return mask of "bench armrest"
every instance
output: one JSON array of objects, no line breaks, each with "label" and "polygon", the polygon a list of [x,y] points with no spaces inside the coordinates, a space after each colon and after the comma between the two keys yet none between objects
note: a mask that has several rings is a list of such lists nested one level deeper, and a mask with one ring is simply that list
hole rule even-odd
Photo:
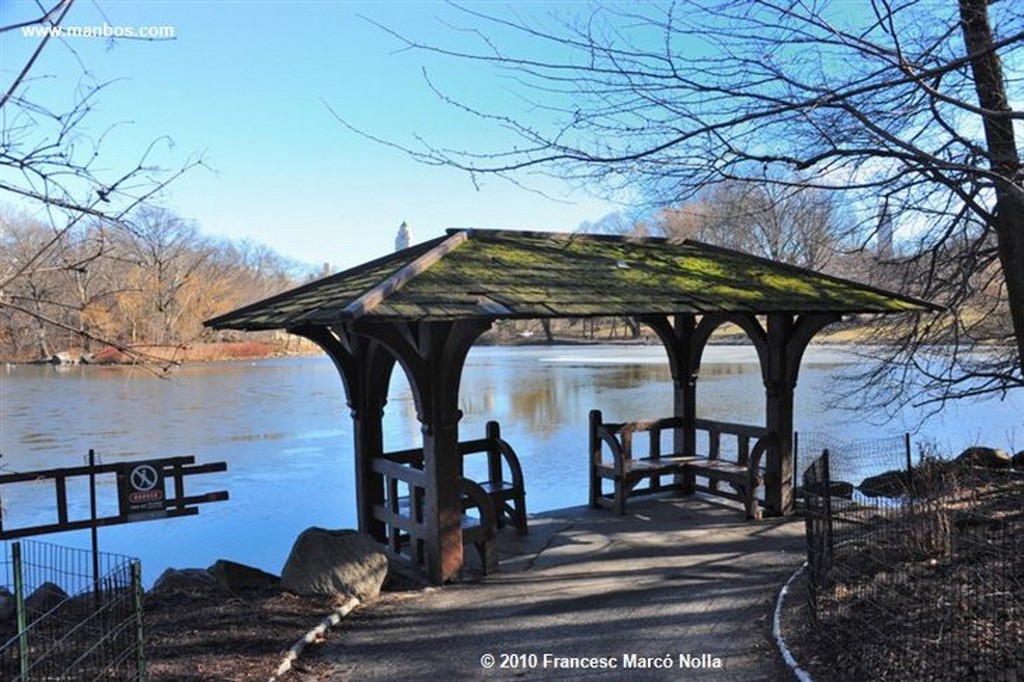
[{"label": "bench armrest", "polygon": [[424,456],[422,447],[396,451],[382,453],[381,458],[391,462],[406,465],[410,465],[422,469]]},{"label": "bench armrest", "polygon": [[618,439],[613,430],[600,423],[600,417],[599,412],[596,422],[592,413],[591,418],[590,439],[590,458],[592,467],[600,466],[604,463],[603,450],[603,444],[607,445],[613,459],[613,466],[617,476],[624,475],[627,467],[627,461],[632,459],[629,437],[625,438],[626,448]]},{"label": "bench armrest", "polygon": [[488,538],[496,535],[498,524],[497,512],[490,497],[479,484],[463,477],[460,481],[460,492],[463,497],[463,504],[465,509],[475,508],[479,509],[481,525]]},{"label": "bench armrest", "polygon": [[513,486],[518,489],[524,489],[524,478],[521,465],[518,457],[511,445],[504,440],[499,438],[497,442],[498,449],[510,472]]},{"label": "bench armrest", "polygon": [[770,434],[761,437],[757,440],[749,455],[748,464],[748,470],[753,473],[757,473],[762,467],[761,461],[764,457],[768,450],[776,445],[776,439],[774,435]]}]

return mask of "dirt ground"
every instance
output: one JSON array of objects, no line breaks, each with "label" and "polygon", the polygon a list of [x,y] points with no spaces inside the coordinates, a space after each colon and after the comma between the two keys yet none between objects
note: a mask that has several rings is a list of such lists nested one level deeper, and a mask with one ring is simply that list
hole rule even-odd
[{"label": "dirt ground", "polygon": [[[254,680],[266,682],[281,663],[288,649],[338,607],[342,600],[325,597],[302,597],[274,588],[233,592],[219,586],[212,585],[199,588],[147,593],[144,604],[147,639],[147,666],[150,682],[238,682]],[[381,595],[359,608],[371,608],[414,597],[426,589],[422,578],[404,571],[392,571]],[[295,674],[286,675],[284,679],[299,682],[312,682],[316,677],[302,674],[305,655],[295,663]]]},{"label": "dirt ground", "polygon": [[177,682],[267,680],[280,663],[288,648],[336,607],[328,598],[303,598],[276,590],[255,591],[251,590],[237,593],[196,591],[147,596],[145,603],[148,671],[151,682]]}]

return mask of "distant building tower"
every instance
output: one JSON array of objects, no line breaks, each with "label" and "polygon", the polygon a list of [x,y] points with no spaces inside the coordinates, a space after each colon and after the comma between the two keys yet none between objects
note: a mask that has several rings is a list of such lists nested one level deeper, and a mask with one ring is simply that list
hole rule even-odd
[{"label": "distant building tower", "polygon": [[406,222],[404,220],[400,226],[395,241],[395,251],[400,251],[410,247],[411,239],[411,231]]},{"label": "distant building tower", "polygon": [[894,230],[892,217],[890,213],[888,204],[886,201],[883,205],[878,218],[877,239],[876,249],[878,258],[883,259],[890,259],[893,255]]}]

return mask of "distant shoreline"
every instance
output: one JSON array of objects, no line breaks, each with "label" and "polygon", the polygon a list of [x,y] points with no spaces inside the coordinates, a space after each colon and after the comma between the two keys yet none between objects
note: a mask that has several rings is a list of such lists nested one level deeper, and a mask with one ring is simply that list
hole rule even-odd
[{"label": "distant shoreline", "polygon": [[[296,336],[284,335],[279,339],[269,340],[202,342],[158,345],[138,344],[130,347],[129,352],[124,352],[112,347],[106,347],[93,353],[84,353],[77,349],[64,350],[48,358],[0,358],[0,362],[12,365],[38,365],[153,366],[195,364],[224,361],[255,360],[283,357],[318,356],[324,351],[308,340]],[[578,336],[556,335],[551,341],[539,333],[528,336],[511,336],[486,333],[477,340],[474,346],[535,347],[563,347],[609,345],[628,346],[660,346],[660,339],[652,332],[647,332],[637,337],[622,336],[590,338]],[[811,346],[829,346],[850,348],[866,344],[880,346],[885,344],[864,325],[836,325],[831,331],[827,330],[815,337]],[[751,341],[744,333],[733,330],[725,330],[712,336],[709,345],[750,345]]]}]

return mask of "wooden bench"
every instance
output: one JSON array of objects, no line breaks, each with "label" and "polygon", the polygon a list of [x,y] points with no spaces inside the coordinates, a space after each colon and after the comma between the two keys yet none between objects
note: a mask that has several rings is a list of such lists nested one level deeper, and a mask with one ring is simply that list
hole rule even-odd
[{"label": "wooden bench", "polygon": [[[590,459],[590,503],[592,507],[612,505],[625,515],[627,498],[634,495],[672,491],[689,494],[699,491],[740,502],[748,518],[760,518],[758,491],[763,483],[761,461],[772,440],[765,428],[701,419],[693,421],[698,450],[692,453],[674,452],[672,446],[663,444],[663,438],[674,439],[674,432],[684,427],[682,418],[668,418],[645,422],[604,423],[599,409],[590,412],[589,437]],[[646,453],[638,456],[633,450],[637,434],[642,434],[646,442]],[[735,443],[730,456],[722,446],[723,437]],[[612,480],[612,491],[608,494],[603,491],[603,480]],[[645,487],[638,487],[644,480],[649,484]],[[671,476],[670,483],[662,480]]]},{"label": "wooden bench", "polygon": [[[425,516],[426,476],[414,462],[385,457],[372,460],[372,470],[383,477],[385,483],[383,504],[374,507],[374,517],[386,525],[388,547],[397,554],[405,555],[420,567],[425,565],[426,520]],[[462,478],[460,482],[460,492],[463,502],[461,525],[464,546],[475,546],[479,554],[484,575],[498,572],[497,536],[498,518],[491,497],[475,482]]]},{"label": "wooden bench", "polygon": [[[478,455],[486,456],[486,475],[481,482],[464,477],[459,481],[463,507],[462,524],[463,544],[477,547],[485,574],[497,571],[497,529],[509,522],[520,535],[527,532],[524,479],[518,457],[510,445],[500,437],[500,428],[497,422],[492,421],[487,423],[485,438],[459,442],[459,452],[463,460]],[[384,478],[384,500],[374,508],[375,518],[386,525],[389,547],[397,553],[406,554],[419,565],[424,565],[426,476],[422,471],[423,461],[422,447],[387,453],[371,462],[372,470]]]}]

